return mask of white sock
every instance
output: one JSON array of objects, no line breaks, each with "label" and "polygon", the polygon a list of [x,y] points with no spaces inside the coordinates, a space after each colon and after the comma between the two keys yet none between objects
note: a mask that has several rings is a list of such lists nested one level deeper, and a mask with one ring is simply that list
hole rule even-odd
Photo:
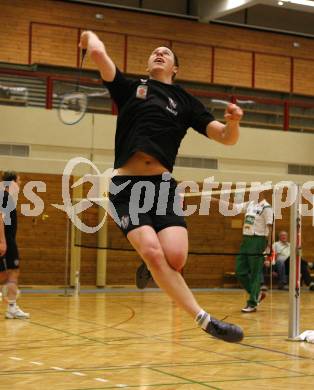
[{"label": "white sock", "polygon": [[201,311],[196,315],[195,320],[199,326],[203,329],[206,329],[208,324],[210,321],[210,314],[209,314],[203,310],[199,310]]},{"label": "white sock", "polygon": [[8,303],[8,310],[11,311],[15,311],[16,309],[16,301],[14,300],[9,300]]}]

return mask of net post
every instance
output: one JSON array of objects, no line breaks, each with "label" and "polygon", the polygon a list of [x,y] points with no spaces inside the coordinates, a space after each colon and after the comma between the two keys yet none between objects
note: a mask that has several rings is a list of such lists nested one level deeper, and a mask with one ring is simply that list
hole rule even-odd
[{"label": "net post", "polygon": [[97,268],[96,283],[97,287],[106,287],[106,279],[107,261],[107,257],[108,249],[98,249],[101,248],[106,248],[108,245],[108,226],[107,222],[106,213],[102,208],[100,208],[98,214],[99,221],[106,217],[104,224],[97,233],[97,246],[98,244],[97,253]]},{"label": "net post", "polygon": [[97,233],[97,266],[96,283],[97,287],[105,287],[107,278],[107,261],[108,249],[99,249],[102,248],[106,248],[108,245],[108,227],[107,212],[109,205],[108,206],[109,184],[109,177],[101,175],[98,179],[99,191],[99,196],[101,197],[105,196],[103,205],[99,205],[98,212],[98,223],[104,222],[100,228]]},{"label": "net post", "polygon": [[[74,287],[74,296],[78,296],[80,292],[80,279],[81,257],[81,248],[75,245],[75,242],[77,237],[81,238],[81,232],[80,228],[75,226],[75,224],[71,222],[71,252],[70,256],[71,260],[71,264],[70,283],[71,287]],[[78,186],[73,188],[72,193],[73,198],[81,198],[83,194],[83,190],[82,186]],[[76,182],[79,178],[75,176],[73,178],[73,182]]]},{"label": "net post", "polygon": [[276,257],[274,251],[274,247],[276,236],[276,191],[277,187],[275,186],[273,187],[272,200],[273,219],[273,223],[271,229],[271,238],[270,259],[270,282],[271,300],[272,302],[273,282],[273,266],[275,263]]},{"label": "net post", "polygon": [[[72,256],[71,257],[71,286],[74,286],[74,295],[77,296],[80,294],[80,278],[81,258],[81,248],[76,248],[74,249],[74,239],[71,248],[75,250],[71,251]],[[72,227],[73,237],[75,237],[75,229],[79,230],[78,231],[77,235],[81,235],[81,231],[72,224]]]},{"label": "net post", "polygon": [[296,193],[296,199],[290,209],[290,264],[289,287],[289,306],[288,339],[293,340],[299,335],[300,315],[300,274],[301,252],[301,215],[300,211],[301,199],[301,193],[300,186],[297,184]]},{"label": "net post", "polygon": [[64,283],[64,292],[62,296],[69,297],[73,295],[69,292],[69,287],[70,287],[68,279],[69,258],[70,250],[70,220],[67,214],[66,217],[66,235],[65,260],[65,264]]},{"label": "net post", "polygon": [[74,290],[74,294],[76,297],[79,296],[80,292],[80,271],[78,270],[76,270],[75,275],[75,281]]}]

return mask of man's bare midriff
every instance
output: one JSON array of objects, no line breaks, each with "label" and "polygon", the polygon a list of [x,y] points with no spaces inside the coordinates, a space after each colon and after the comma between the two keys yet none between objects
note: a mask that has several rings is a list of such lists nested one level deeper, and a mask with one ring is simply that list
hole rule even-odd
[{"label": "man's bare midriff", "polygon": [[157,159],[143,152],[135,152],[123,166],[117,169],[117,175],[128,175],[141,176],[156,175],[161,174],[169,170],[161,164]]}]

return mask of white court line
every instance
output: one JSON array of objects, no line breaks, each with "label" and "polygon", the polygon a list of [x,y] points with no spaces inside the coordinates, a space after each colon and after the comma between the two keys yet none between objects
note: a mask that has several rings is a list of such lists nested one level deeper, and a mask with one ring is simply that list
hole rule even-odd
[{"label": "white court line", "polygon": [[117,384],[116,387],[123,388],[124,387],[128,387],[128,385],[126,384]]},{"label": "white court line", "polygon": [[19,361],[24,360],[22,358],[16,357],[9,357],[9,359]]},{"label": "white court line", "polygon": [[43,363],[41,362],[34,361],[30,361],[31,364],[38,365],[43,365]]},{"label": "white court line", "polygon": [[65,371],[65,369],[60,367],[53,366],[49,368],[59,371]]},{"label": "white court line", "polygon": [[82,376],[86,376],[86,374],[85,373],[77,372],[72,372],[73,375]]},{"label": "white court line", "polygon": [[101,378],[93,378],[97,381],[102,382],[108,382],[108,380]]}]

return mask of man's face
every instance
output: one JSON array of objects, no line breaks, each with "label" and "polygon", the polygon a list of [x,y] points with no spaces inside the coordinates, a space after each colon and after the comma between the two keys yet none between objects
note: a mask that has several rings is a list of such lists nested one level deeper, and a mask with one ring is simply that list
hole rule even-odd
[{"label": "man's face", "polygon": [[174,56],[172,52],[169,48],[165,47],[158,47],[153,51],[148,60],[148,67],[147,69],[150,75],[158,75],[159,73],[163,73],[171,77],[177,72],[177,68],[174,64]]},{"label": "man's face", "polygon": [[17,194],[19,193],[20,185],[21,185],[21,181],[20,176],[17,176],[17,177],[16,181],[12,181],[9,187],[9,191],[13,196],[13,194]]},{"label": "man's face", "polygon": [[263,190],[261,191],[260,191],[258,196],[259,198],[259,202],[263,200],[266,200],[267,192],[267,190]]},{"label": "man's face", "polygon": [[287,242],[288,240],[288,236],[287,232],[280,232],[279,236],[279,240],[283,242]]},{"label": "man's face", "polygon": [[260,202],[265,199],[265,196],[266,192],[258,189],[259,190],[255,190],[254,188],[250,190],[249,199],[252,200],[253,200],[257,202]]}]

